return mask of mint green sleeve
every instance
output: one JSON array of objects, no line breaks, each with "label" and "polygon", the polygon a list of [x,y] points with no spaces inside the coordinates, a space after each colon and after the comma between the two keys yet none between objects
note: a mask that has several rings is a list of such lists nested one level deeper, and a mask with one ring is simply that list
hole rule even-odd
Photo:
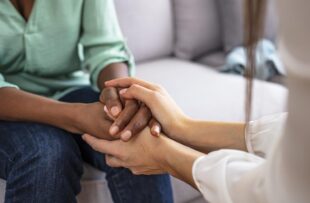
[{"label": "mint green sleeve", "polygon": [[82,30],[81,40],[80,42],[83,48],[83,54],[84,58],[83,63],[83,69],[89,71],[91,83],[94,88],[98,90],[97,83],[100,72],[107,66],[112,63],[123,62],[127,63],[129,68],[129,75],[134,75],[134,59],[128,48],[125,40],[120,29],[113,0],[86,0],[83,7]]},{"label": "mint green sleeve", "polygon": [[16,85],[6,82],[5,79],[1,73],[0,76],[0,88],[7,87],[11,87],[18,88]]}]

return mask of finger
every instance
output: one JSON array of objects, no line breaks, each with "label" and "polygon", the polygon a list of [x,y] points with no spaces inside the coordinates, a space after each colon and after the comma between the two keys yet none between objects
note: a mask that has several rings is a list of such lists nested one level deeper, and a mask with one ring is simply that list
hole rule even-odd
[{"label": "finger", "polygon": [[118,94],[118,90],[116,88],[112,87],[108,87],[104,89],[103,90],[100,96],[100,101],[107,106],[107,108],[111,114],[111,115],[115,117],[119,115],[119,114],[122,110],[122,105]]},{"label": "finger", "polygon": [[165,172],[163,170],[159,169],[155,169],[143,167],[131,167],[130,170],[134,175],[151,175],[164,174]]},{"label": "finger", "polygon": [[154,90],[156,89],[156,85],[152,83],[142,80],[135,78],[129,77],[125,77],[127,78],[120,78],[108,81],[105,82],[105,85],[109,87],[114,87],[127,88],[135,84],[142,86],[149,89]]},{"label": "finger", "polygon": [[160,134],[161,130],[161,126],[160,123],[155,119],[153,117],[149,123],[149,125],[151,132],[151,134],[156,137],[158,137]]},{"label": "finger", "polygon": [[121,160],[113,156],[109,155],[105,155],[106,160],[106,164],[111,167],[116,168],[122,167],[123,166]]},{"label": "finger", "polygon": [[108,141],[103,139],[99,139],[95,137],[88,134],[84,134],[82,137],[83,140],[87,143],[96,151],[106,154],[108,154],[116,156],[118,155],[117,152],[117,147],[113,141]]},{"label": "finger", "polygon": [[148,124],[150,120],[152,115],[150,110],[144,105],[141,105],[140,109],[138,111],[125,128],[122,132],[120,136],[123,141],[127,141],[130,140],[131,137],[137,134],[143,130]]},{"label": "finger", "polygon": [[154,100],[152,96],[154,95],[154,91],[152,90],[150,90],[142,86],[138,85],[133,85],[129,88],[120,90],[120,95],[126,99],[135,99],[139,101],[141,101],[147,105],[147,106],[152,107],[153,100]]},{"label": "finger", "polygon": [[125,106],[123,110],[120,114],[116,119],[112,125],[109,131],[112,136],[116,135],[118,133],[123,130],[126,125],[127,125],[137,112],[139,110],[139,106],[136,100],[128,100],[125,102]]},{"label": "finger", "polygon": [[106,104],[104,107],[104,111],[106,114],[109,120],[114,121],[115,119],[108,110]]}]

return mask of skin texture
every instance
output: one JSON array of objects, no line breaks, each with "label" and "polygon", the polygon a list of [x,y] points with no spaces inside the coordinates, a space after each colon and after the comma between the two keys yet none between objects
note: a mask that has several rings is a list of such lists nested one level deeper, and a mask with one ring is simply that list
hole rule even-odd
[{"label": "skin texture", "polygon": [[212,151],[225,148],[242,150],[246,151],[244,136],[245,125],[242,123],[225,123],[219,122],[197,121],[186,116],[169,95],[161,86],[137,79],[133,78],[123,78],[105,82],[106,87],[122,88],[120,95],[126,100],[136,99],[142,102],[149,107],[153,115],[160,123],[164,133],[157,137],[150,136],[149,130],[143,130],[138,136],[126,143],[120,140],[112,141],[101,140],[87,134],[82,138],[96,150],[108,154],[107,159],[109,165],[113,167],[124,167],[129,168],[134,174],[155,174],[167,172],[184,181],[196,188],[192,175],[192,168],[196,159]]}]

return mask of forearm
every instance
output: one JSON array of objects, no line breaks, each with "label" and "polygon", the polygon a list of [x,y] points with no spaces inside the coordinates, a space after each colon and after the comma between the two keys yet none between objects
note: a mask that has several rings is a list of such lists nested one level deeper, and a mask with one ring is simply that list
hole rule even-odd
[{"label": "forearm", "polygon": [[128,66],[124,63],[113,63],[115,64],[111,64],[106,67],[100,72],[98,80],[98,86],[101,90],[105,87],[104,83],[109,80],[110,80],[123,77],[127,77],[128,75]]},{"label": "forearm", "polygon": [[233,149],[246,151],[246,146],[244,134],[245,132],[245,123],[214,122],[193,120],[194,119],[186,119],[183,123],[179,128],[179,132],[172,136],[171,138],[185,145],[200,151],[206,153],[221,149]]},{"label": "forearm", "polygon": [[74,116],[71,115],[74,109],[74,105],[61,102],[46,98],[32,94],[13,88],[0,88],[0,120],[13,121],[29,121],[43,123],[48,124],[68,130],[71,130],[69,123],[71,123]]},{"label": "forearm", "polygon": [[191,185],[195,188],[197,188],[197,187],[193,178],[192,172],[192,168],[196,159],[206,154],[202,153],[183,145],[176,142],[165,137],[163,137],[159,138],[164,140],[157,150],[160,155],[158,156],[162,158],[159,160],[162,164],[162,166],[167,172],[175,177],[184,181]]}]

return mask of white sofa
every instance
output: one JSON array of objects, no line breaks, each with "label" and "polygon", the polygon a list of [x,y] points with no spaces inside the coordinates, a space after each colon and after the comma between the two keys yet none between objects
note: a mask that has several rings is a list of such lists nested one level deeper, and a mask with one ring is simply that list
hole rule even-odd
[{"label": "white sofa", "polygon": [[[245,82],[240,76],[224,75],[215,71],[214,63],[219,64],[223,63],[225,53],[221,48],[205,54],[195,61],[184,60],[174,56],[177,35],[175,26],[174,5],[171,0],[157,0],[152,2],[143,0],[116,0],[116,6],[119,16],[120,23],[124,33],[128,40],[129,46],[135,56],[138,63],[136,76],[146,80],[162,84],[171,94],[176,101],[187,114],[195,118],[220,121],[244,121],[244,104]],[[253,119],[266,115],[285,111],[286,107],[286,102],[287,90],[283,87],[279,85],[256,81],[255,86]],[[78,198],[80,203],[111,203],[112,201],[103,173],[87,165],[82,182],[82,191]],[[176,179],[172,178],[174,190],[175,203],[200,203],[205,202],[199,193],[186,184]],[[216,5],[216,0],[202,0],[207,1],[209,12],[218,12],[213,9]],[[4,197],[5,180],[0,180],[0,203]],[[209,29],[216,29],[219,25],[215,18],[213,24]],[[218,44],[222,44],[221,37],[215,36],[212,39],[219,40]],[[219,35],[218,31],[212,34]]]}]

